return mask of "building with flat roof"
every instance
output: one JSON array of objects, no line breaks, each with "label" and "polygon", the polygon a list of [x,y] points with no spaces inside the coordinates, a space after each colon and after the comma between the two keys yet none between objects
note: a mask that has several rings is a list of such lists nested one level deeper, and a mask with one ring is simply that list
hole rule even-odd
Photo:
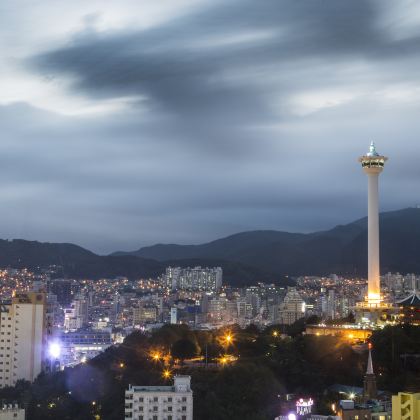
[{"label": "building with flat roof", "polygon": [[49,323],[46,312],[46,293],[26,292],[28,293],[16,293],[10,302],[0,304],[0,387],[10,386],[14,386],[19,379],[23,379],[32,382],[47,365],[48,357],[46,350],[49,335],[51,334],[51,326]]},{"label": "building with flat roof", "polygon": [[184,375],[178,375],[174,377],[174,382],[173,386],[132,386],[131,384],[125,394],[125,418],[139,420],[193,420],[193,393],[190,386],[191,377]]}]

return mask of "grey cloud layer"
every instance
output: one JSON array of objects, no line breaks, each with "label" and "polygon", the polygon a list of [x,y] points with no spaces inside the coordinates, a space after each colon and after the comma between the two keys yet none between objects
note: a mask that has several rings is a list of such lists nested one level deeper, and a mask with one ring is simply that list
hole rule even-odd
[{"label": "grey cloud layer", "polygon": [[[11,199],[3,211],[5,236],[23,236],[47,240],[71,240],[104,252],[156,242],[199,242],[241,230],[267,228],[309,231],[352,220],[365,214],[364,178],[355,161],[373,137],[391,158],[383,179],[383,207],[389,209],[415,204],[416,170],[408,178],[405,166],[415,167],[416,155],[420,150],[416,134],[420,99],[415,92],[410,100],[382,93],[390,88],[413,92],[420,80],[415,69],[420,62],[419,30],[402,35],[387,17],[387,2],[319,0],[303,1],[243,1],[213,2],[206,7],[147,30],[87,31],[75,35],[62,47],[35,53],[23,61],[31,73],[48,79],[69,81],[68,95],[83,96],[96,101],[130,97],[130,108],[110,115],[91,117],[62,117],[20,104],[0,108],[0,120],[6,140],[0,147],[0,158],[9,186],[2,188]],[[22,205],[31,208],[25,222],[20,221]],[[412,151],[406,157],[400,145]]]}]

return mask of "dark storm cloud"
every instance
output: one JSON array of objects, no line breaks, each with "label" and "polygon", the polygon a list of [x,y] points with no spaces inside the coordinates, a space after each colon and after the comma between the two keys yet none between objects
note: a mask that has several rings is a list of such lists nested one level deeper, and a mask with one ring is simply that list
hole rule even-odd
[{"label": "dark storm cloud", "polygon": [[[275,65],[290,71],[290,62],[323,56],[335,56],[389,53],[393,46],[386,43],[387,35],[377,27],[375,8],[366,1],[353,3],[316,1],[307,2],[283,1],[267,1],[262,4],[251,1],[219,3],[198,13],[177,19],[173,22],[164,26],[143,31],[102,35],[89,32],[74,39],[68,46],[36,56],[31,62],[49,77],[68,75],[76,78],[73,88],[97,97],[109,97],[125,95],[144,94],[150,102],[150,107],[158,106],[175,113],[192,112],[206,113],[206,118],[223,115],[229,109],[229,117],[242,120],[244,113],[250,115],[257,110],[260,115],[267,112],[260,84],[241,82],[240,76],[234,81],[225,81],[223,76],[230,71],[240,72],[247,69],[254,70],[255,82],[261,82],[265,75],[260,66]],[[280,86],[285,90],[291,89],[286,79]]]},{"label": "dark storm cloud", "polygon": [[[365,215],[365,179],[356,161],[371,139],[377,140],[379,148],[392,156],[382,177],[383,205],[386,210],[416,204],[416,156],[420,151],[417,139],[419,103],[419,32],[416,25],[401,28],[381,1],[254,1],[211,2],[148,29],[82,30],[65,43],[36,52],[22,60],[31,75],[41,76],[47,86],[67,86],[66,95],[102,104],[115,100],[127,100],[125,107],[106,114],[65,116],[21,103],[0,107],[2,194],[9,206],[0,211],[4,223],[3,236],[58,241],[72,241],[102,251],[128,249],[156,242],[199,242],[248,229],[280,229],[300,232],[324,229]],[[396,11],[405,14],[404,5]]]}]

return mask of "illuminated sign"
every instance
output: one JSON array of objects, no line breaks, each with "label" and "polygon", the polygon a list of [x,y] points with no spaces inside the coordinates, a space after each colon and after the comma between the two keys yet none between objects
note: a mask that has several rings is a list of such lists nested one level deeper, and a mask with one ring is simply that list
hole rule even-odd
[{"label": "illuminated sign", "polygon": [[296,403],[296,410],[298,415],[303,416],[311,413],[311,410],[314,403],[312,399],[313,398],[306,399],[300,398]]}]

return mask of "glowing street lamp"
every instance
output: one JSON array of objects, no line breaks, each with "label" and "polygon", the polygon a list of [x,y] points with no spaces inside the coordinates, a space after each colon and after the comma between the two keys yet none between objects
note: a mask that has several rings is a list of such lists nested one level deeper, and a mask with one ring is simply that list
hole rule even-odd
[{"label": "glowing street lamp", "polygon": [[163,372],[163,374],[162,374],[165,379],[169,379],[171,376],[171,371],[169,369],[165,369]]},{"label": "glowing street lamp", "polygon": [[272,333],[273,337],[276,337],[274,338],[278,337],[278,331],[274,330]]}]

